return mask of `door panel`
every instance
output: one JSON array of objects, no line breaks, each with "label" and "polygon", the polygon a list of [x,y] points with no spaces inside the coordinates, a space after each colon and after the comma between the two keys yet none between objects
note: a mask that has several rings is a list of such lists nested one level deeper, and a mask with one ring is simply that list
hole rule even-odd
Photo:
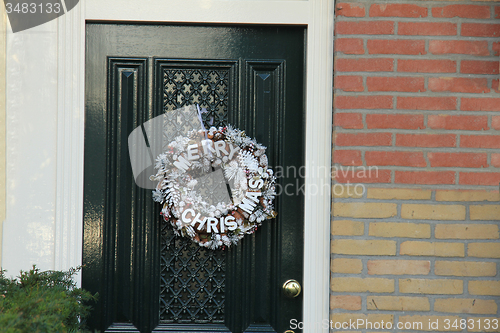
[{"label": "door panel", "polygon": [[[171,229],[170,223],[160,220],[162,229],[160,263],[160,323],[164,326],[168,324],[224,324],[226,268],[226,251],[209,251],[190,241],[175,236]],[[215,126],[222,126],[228,123],[228,110],[235,109],[234,103],[238,101],[237,96],[230,96],[238,93],[238,61],[182,60],[154,59],[155,75],[156,108],[167,112],[188,104],[199,104],[207,109],[207,113],[202,116]]]},{"label": "door panel", "polygon": [[[296,177],[298,168],[304,164],[304,27],[255,26],[188,26],[111,24],[87,23],[86,76],[86,99],[83,280],[83,287],[100,294],[100,300],[90,320],[91,327],[104,331],[237,332],[284,332],[292,318],[300,320],[302,309],[301,297],[288,299],[281,294],[281,284],[291,278],[302,280],[303,244],[303,203],[302,180]],[[295,193],[276,197],[277,219],[265,221],[255,234],[246,236],[237,246],[224,251],[206,250],[188,240],[175,237],[168,224],[160,219],[159,205],[153,203],[150,191],[135,186],[128,154],[127,137],[133,129],[159,114],[196,102],[209,111],[203,115],[206,126],[235,125],[266,146],[270,164],[277,171],[296,171],[280,173],[278,191],[288,185]]]}]

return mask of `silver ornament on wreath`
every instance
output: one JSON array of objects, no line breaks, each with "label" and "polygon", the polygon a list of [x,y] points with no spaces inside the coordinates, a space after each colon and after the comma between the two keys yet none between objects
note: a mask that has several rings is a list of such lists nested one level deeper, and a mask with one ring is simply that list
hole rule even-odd
[{"label": "silver ornament on wreath", "polygon": [[[165,145],[163,153],[157,156],[155,167],[157,173],[150,179],[158,182],[153,194],[153,200],[162,204],[161,216],[171,224],[176,235],[190,238],[201,246],[212,249],[225,248],[238,243],[245,235],[254,233],[264,220],[276,217],[273,204],[276,194],[275,187],[276,179],[269,165],[265,147],[246,135],[244,131],[228,126],[204,130],[198,107],[198,117],[201,128],[192,127]],[[175,111],[181,114],[192,113],[197,107],[193,105]]]}]

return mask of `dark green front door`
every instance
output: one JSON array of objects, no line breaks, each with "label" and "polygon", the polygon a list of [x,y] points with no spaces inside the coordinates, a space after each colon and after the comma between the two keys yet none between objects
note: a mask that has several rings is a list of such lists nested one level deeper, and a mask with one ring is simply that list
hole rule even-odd
[{"label": "dark green front door", "polygon": [[[292,278],[302,282],[303,252],[303,181],[299,176],[299,169],[304,163],[304,57],[305,27],[279,26],[229,26],[145,25],[89,23],[86,29],[86,104],[85,137],[83,287],[99,294],[99,301],[89,321],[91,328],[103,331],[126,332],[284,332],[289,328],[291,318],[301,322],[303,297],[287,298],[280,291],[284,282]],[[151,199],[151,191],[138,188],[134,182],[128,153],[127,138],[131,131],[144,122],[166,111],[194,103],[207,108],[204,120],[216,126],[232,124],[268,147],[269,163],[278,175],[277,219],[267,221],[255,234],[246,236],[239,245],[224,251],[211,251],[174,236],[168,225],[159,216],[160,207]]]}]

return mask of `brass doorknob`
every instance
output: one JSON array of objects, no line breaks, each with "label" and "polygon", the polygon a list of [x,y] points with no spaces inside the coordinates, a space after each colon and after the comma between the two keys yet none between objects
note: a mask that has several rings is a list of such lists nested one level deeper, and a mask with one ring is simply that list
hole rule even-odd
[{"label": "brass doorknob", "polygon": [[297,297],[300,293],[301,291],[301,287],[300,283],[296,280],[295,279],[291,279],[286,281],[283,285],[282,290],[285,296],[289,298],[293,298]]}]

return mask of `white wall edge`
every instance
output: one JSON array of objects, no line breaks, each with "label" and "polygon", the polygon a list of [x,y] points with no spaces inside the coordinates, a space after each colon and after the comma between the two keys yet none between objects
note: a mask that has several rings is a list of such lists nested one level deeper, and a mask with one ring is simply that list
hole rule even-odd
[{"label": "white wall edge", "polygon": [[[307,54],[307,94],[306,131],[306,168],[307,172],[315,171],[312,177],[307,177],[305,183],[306,192],[305,215],[304,281],[304,302],[303,306],[304,322],[309,325],[305,327],[304,333],[310,333],[317,332],[321,329],[328,333],[328,329],[323,329],[319,324],[329,319],[330,246],[331,168],[331,154],[333,99],[333,40],[334,0],[311,1],[310,20],[308,27]],[[319,194],[313,195],[317,188]]]},{"label": "white wall edge", "polygon": [[[303,294],[303,321],[314,325],[304,328],[304,333],[317,333],[319,323],[329,319],[330,239],[330,183],[331,153],[333,74],[333,36],[334,0],[288,1],[240,1],[198,0],[190,2],[176,0],[168,1],[156,0],[129,1],[125,7],[119,0],[111,0],[104,2],[97,0],[82,1],[71,11],[59,19],[58,53],[59,57],[58,93],[57,163],[56,229],[55,240],[55,269],[63,269],[82,264],[84,128],[85,111],[84,96],[85,20],[129,21],[188,22],[205,23],[308,24],[307,42],[306,168],[324,168],[329,171],[319,177],[308,177],[305,181],[305,228]],[[313,188],[322,189],[322,195],[312,195]],[[318,146],[318,142],[329,143]]]},{"label": "white wall edge", "polygon": [[83,216],[84,121],[85,117],[84,92],[85,65],[85,30],[84,7],[81,1],[76,7],[58,19],[58,95],[57,128],[57,164],[55,244],[54,257],[54,265],[56,270],[65,270],[82,264]]},{"label": "white wall edge", "polygon": [[86,0],[86,20],[105,20],[168,22],[207,23],[216,23],[285,24],[307,24],[309,20],[309,10],[313,2],[320,2],[324,0],[300,1],[265,1],[247,0],[243,1],[233,0],[171,0],[167,1],[149,0],[129,0],[126,5],[120,4],[115,7],[113,0],[105,3],[101,0]]}]

